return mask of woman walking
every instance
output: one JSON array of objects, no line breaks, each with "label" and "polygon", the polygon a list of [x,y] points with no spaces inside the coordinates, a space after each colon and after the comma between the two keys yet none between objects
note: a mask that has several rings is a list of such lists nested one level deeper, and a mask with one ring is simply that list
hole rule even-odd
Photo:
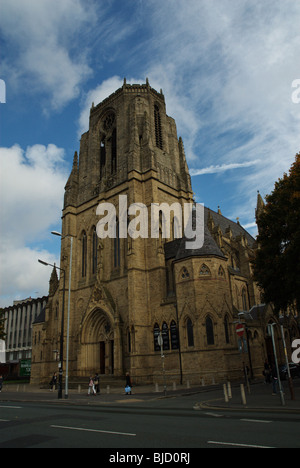
[{"label": "woman walking", "polygon": [[94,384],[94,380],[92,376],[91,375],[89,379],[88,396],[91,395],[89,394],[96,395],[96,393]]},{"label": "woman walking", "polygon": [[132,381],[129,373],[127,371],[126,375],[125,386],[125,394],[127,395],[132,394]]}]

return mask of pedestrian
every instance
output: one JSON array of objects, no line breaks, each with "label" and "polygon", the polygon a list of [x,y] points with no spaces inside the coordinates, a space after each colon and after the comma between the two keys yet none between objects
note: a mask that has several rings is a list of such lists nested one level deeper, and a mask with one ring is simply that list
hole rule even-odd
[{"label": "pedestrian", "polygon": [[88,393],[88,397],[92,392],[92,395],[96,395],[94,383],[94,380],[91,375],[89,379]]},{"label": "pedestrian", "polygon": [[57,375],[56,371],[53,375],[53,376],[50,382],[50,390],[52,393],[53,389],[56,390],[57,386]]},{"label": "pedestrian", "polygon": [[94,384],[95,390],[97,394],[100,394],[100,377],[98,373],[96,373],[94,380]]},{"label": "pedestrian", "polygon": [[125,394],[127,395],[132,394],[132,382],[129,372],[126,373],[125,386]]},{"label": "pedestrian", "polygon": [[271,372],[272,380],[272,385],[273,391],[272,395],[277,395],[278,381],[278,377],[277,370],[275,365],[273,365],[272,368]]},{"label": "pedestrian", "polygon": [[0,394],[2,392],[3,384],[3,382],[4,380],[2,375],[0,375]]}]

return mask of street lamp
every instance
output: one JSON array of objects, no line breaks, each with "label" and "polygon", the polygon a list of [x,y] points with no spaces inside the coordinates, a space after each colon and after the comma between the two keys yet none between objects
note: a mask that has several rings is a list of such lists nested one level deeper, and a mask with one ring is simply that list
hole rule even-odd
[{"label": "street lamp", "polygon": [[58,399],[62,399],[62,395],[63,365],[63,357],[64,325],[64,310],[65,298],[64,300],[65,294],[65,270],[56,266],[46,262],[39,259],[38,262],[46,266],[50,266],[54,267],[63,272],[63,293],[62,314],[61,328],[60,345],[60,354],[59,375],[59,384],[58,395]]},{"label": "street lamp", "polygon": [[73,237],[69,235],[62,236],[62,234],[57,231],[51,231],[51,234],[61,237],[61,239],[68,238],[70,238],[70,253],[69,274],[68,299],[67,325],[67,339],[66,360],[66,368],[65,389],[65,399],[68,399],[68,395],[69,371],[69,346],[70,324],[70,306],[71,286],[72,264],[72,257],[73,241]]}]

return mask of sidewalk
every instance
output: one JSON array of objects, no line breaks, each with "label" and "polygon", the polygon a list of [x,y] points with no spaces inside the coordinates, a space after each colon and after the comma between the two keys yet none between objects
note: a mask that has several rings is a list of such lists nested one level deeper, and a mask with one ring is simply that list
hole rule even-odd
[{"label": "sidewalk", "polygon": [[250,388],[251,394],[245,388],[246,405],[243,404],[241,398],[240,385],[236,383],[232,385],[232,397],[227,404],[224,399],[223,386],[222,384],[206,387],[194,387],[178,386],[176,390],[168,386],[166,398],[161,385],[158,393],[153,385],[147,386],[138,386],[133,388],[133,394],[126,396],[123,388],[102,388],[100,395],[92,396],[87,396],[87,390],[83,389],[80,394],[77,390],[71,389],[67,400],[63,388],[63,400],[58,400],[57,395],[57,391],[53,392],[28,385],[5,385],[0,396],[0,404],[3,402],[38,402],[79,405],[91,405],[95,406],[108,405],[124,405],[151,402],[158,400],[162,401],[170,398],[174,399],[186,396],[194,396],[194,409],[228,410],[233,411],[241,410],[252,411],[276,412],[294,414],[300,414],[300,379],[294,379],[295,401],[291,401],[290,391],[286,382],[283,383],[284,390],[285,406],[282,406],[280,395],[272,396],[272,386],[261,383],[252,384]]},{"label": "sidewalk", "polygon": [[283,396],[285,405],[283,406],[279,392],[275,395],[272,395],[272,385],[261,383],[250,386],[250,394],[245,386],[245,399],[243,404],[240,386],[232,386],[232,397],[226,403],[223,388],[218,392],[220,394],[216,398],[208,399],[197,404],[198,408],[196,409],[213,409],[237,411],[237,410],[256,411],[296,414],[300,414],[300,379],[295,379],[293,382],[295,396],[295,400],[291,400],[291,393],[287,382],[283,382]]}]

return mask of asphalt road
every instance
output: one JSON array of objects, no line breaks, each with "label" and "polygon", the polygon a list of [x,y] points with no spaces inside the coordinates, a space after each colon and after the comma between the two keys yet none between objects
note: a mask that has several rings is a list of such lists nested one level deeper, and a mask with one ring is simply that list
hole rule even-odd
[{"label": "asphalt road", "polygon": [[[0,402],[0,448],[106,448],[105,455],[108,462],[110,456],[118,456],[137,453],[144,454],[144,460],[131,459],[128,461],[138,466],[144,466],[153,460],[153,453],[164,453],[168,448],[179,453],[196,453],[188,449],[227,447],[300,448],[300,415],[256,412],[204,410],[194,410],[195,396],[180,397],[137,403],[132,402],[116,405],[94,406],[36,402]],[[138,450],[147,448],[152,450],[138,452]],[[156,464],[164,460],[157,458]],[[183,457],[182,465],[188,460]]]}]

